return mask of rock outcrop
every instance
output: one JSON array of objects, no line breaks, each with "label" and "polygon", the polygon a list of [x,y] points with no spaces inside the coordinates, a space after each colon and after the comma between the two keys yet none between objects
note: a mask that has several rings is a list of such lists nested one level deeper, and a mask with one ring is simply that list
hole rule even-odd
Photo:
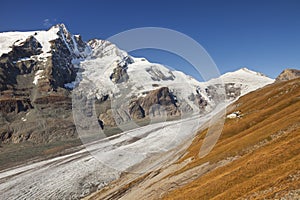
[{"label": "rock outcrop", "polygon": [[296,69],[286,69],[276,78],[276,82],[285,81],[291,80],[297,78],[299,78],[300,76],[300,70]]},{"label": "rock outcrop", "polygon": [[113,73],[110,75],[110,79],[115,83],[119,83],[126,82],[128,81],[129,77],[127,73],[127,67],[125,64],[124,66],[117,64],[117,66],[113,69]]},{"label": "rock outcrop", "polygon": [[140,99],[139,101],[139,105],[144,109],[146,115],[153,115],[151,116],[161,115],[161,112],[166,112],[166,114],[170,116],[175,115],[179,112],[178,107],[177,109],[176,101],[173,94],[170,91],[168,87],[163,87],[149,92],[145,97]]},{"label": "rock outcrop", "polygon": [[162,87],[155,90],[150,91],[146,96],[137,98],[133,98],[130,102],[125,102],[129,104],[124,106],[124,107],[120,109],[111,109],[111,107],[106,105],[111,103],[109,99],[100,103],[102,108],[106,106],[106,110],[99,111],[100,115],[99,116],[100,121],[102,121],[104,126],[116,126],[114,125],[125,123],[131,120],[139,120],[144,118],[163,117],[180,116],[180,109],[179,109],[174,96],[170,91],[168,87]]}]

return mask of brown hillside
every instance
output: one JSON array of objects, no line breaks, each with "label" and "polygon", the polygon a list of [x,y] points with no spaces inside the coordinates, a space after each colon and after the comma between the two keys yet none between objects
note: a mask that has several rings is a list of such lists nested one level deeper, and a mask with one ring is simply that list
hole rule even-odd
[{"label": "brown hillside", "polygon": [[183,156],[174,163],[148,174],[138,176],[127,174],[107,187],[88,197],[88,199],[191,199],[199,200],[204,199],[282,199],[300,199],[300,78],[288,81],[273,84],[246,95],[229,107],[228,112],[241,111],[241,118],[231,119],[226,119],[222,135],[213,150],[205,158],[199,158],[198,154],[207,130],[201,131],[197,134],[192,143],[185,152],[180,152]]},{"label": "brown hillside", "polygon": [[197,155],[202,141],[203,133],[200,133],[188,150],[188,154],[181,161],[189,157],[194,158],[193,162],[189,163],[185,168],[175,173],[180,173],[203,163],[207,161],[214,162],[230,157],[239,157],[236,160],[224,166],[214,170],[185,185],[170,192],[163,199],[270,199],[275,199],[281,197],[285,197],[289,199],[300,199],[300,95],[300,79],[296,79],[288,82],[274,84],[257,91],[251,93],[239,99],[235,104],[231,106],[230,110],[240,110],[243,115],[241,119],[227,119],[223,131],[222,135],[218,143],[211,153],[206,157],[202,159],[198,159]]}]

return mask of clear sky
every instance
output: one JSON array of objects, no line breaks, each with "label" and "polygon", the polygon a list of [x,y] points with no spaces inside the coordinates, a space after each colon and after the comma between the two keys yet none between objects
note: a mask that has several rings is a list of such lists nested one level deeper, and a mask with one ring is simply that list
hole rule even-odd
[{"label": "clear sky", "polygon": [[[65,1],[61,0],[41,1],[21,1],[10,0],[1,3],[0,22],[0,32],[18,30],[24,31],[31,30],[47,29],[52,25],[63,22],[73,34],[81,34],[85,40],[93,38],[105,39],[115,34],[129,29],[149,26],[170,28],[181,32],[191,37],[200,43],[207,51],[215,62],[222,73],[235,70],[244,67],[261,72],[273,78],[277,76],[284,68],[300,68],[300,0],[252,0],[246,1],[238,0],[186,1],[166,0],[126,0],[97,0]],[[194,75],[193,71],[184,60],[170,53],[153,50],[131,52],[136,56],[143,56],[152,61],[162,63],[184,71],[189,74]]]}]

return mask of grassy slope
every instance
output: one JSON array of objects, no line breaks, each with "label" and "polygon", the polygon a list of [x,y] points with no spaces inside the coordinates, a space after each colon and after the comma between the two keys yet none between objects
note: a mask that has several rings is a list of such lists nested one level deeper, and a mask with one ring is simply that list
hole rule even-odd
[{"label": "grassy slope", "polygon": [[217,144],[209,155],[202,159],[198,159],[198,153],[204,137],[205,131],[198,134],[189,148],[187,155],[177,162],[181,162],[188,158],[193,158],[193,161],[181,170],[169,175],[170,176],[181,173],[208,161],[211,163],[233,156],[239,156],[239,158],[231,163],[222,167],[215,169],[182,187],[171,191],[163,199],[236,199],[241,198],[262,199],[266,198],[273,199],[284,195],[288,192],[300,188],[300,79],[274,84],[249,94],[239,99],[235,104],[231,106],[230,110],[240,110],[244,116],[240,119],[227,119],[220,139]]}]

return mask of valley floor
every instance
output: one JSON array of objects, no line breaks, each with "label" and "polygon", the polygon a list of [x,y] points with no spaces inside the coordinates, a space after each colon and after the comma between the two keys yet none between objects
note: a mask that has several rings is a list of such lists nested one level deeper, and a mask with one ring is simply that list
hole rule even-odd
[{"label": "valley floor", "polygon": [[[112,181],[120,177],[121,173],[129,169],[129,172],[138,173],[144,173],[145,171],[153,169],[167,160],[163,159],[171,156],[161,156],[177,145],[188,139],[192,142],[193,133],[205,122],[210,118],[208,117],[199,118],[199,115],[191,118],[180,120],[154,124],[142,127],[116,135],[112,136],[112,138],[90,143],[83,146],[81,150],[68,154],[22,166],[14,167],[0,171],[0,199],[30,199],[34,198],[45,199],[55,199],[72,198],[77,199],[85,196],[105,186]],[[144,161],[148,161],[151,157],[151,163],[148,163],[147,169],[130,168]]]}]

